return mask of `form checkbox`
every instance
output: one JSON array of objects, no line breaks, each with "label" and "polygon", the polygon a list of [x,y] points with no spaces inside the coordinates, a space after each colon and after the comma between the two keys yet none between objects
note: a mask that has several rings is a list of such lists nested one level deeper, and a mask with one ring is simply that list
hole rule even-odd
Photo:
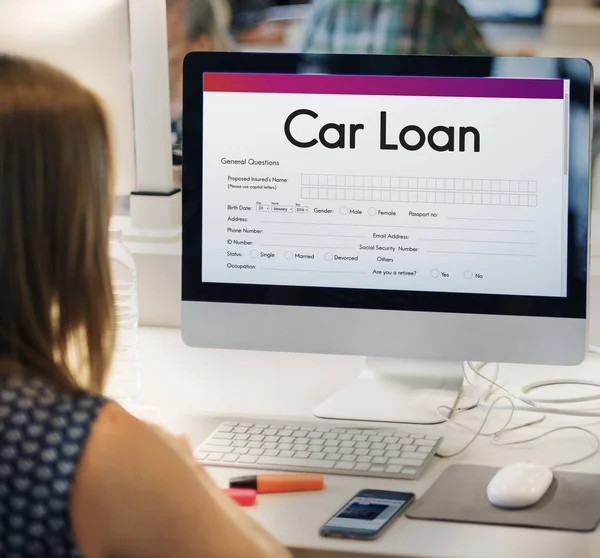
[{"label": "form checkbox", "polygon": [[355,181],[355,186],[358,187],[362,187],[364,184],[364,177],[362,176],[356,176],[354,177]]},{"label": "form checkbox", "polygon": [[346,187],[354,187],[355,183],[355,177],[351,175],[345,177],[345,183]]},{"label": "form checkbox", "polygon": [[373,200],[372,199],[372,190],[362,190],[363,194],[363,199],[369,201]]},{"label": "form checkbox", "polygon": [[354,190],[354,199],[360,201],[364,200],[363,199],[363,190],[359,189],[358,190]]},{"label": "form checkbox", "polygon": [[518,192],[519,190],[519,182],[517,181],[510,181],[510,191],[511,193]]},{"label": "form checkbox", "polygon": [[454,188],[457,190],[463,190],[464,188],[464,181],[461,179],[455,179],[454,182]]},{"label": "form checkbox", "polygon": [[409,188],[412,189],[417,189],[418,185],[418,179],[416,178],[409,178]]},{"label": "form checkbox", "polygon": [[327,178],[328,182],[328,186],[332,186],[332,187],[336,186],[337,182],[336,177],[335,175],[328,175]]},{"label": "form checkbox", "polygon": [[439,179],[436,179],[436,189],[440,190],[444,190],[445,188],[445,183],[446,183],[445,179],[441,178],[437,178]]},{"label": "form checkbox", "polygon": [[426,192],[427,196],[427,202],[430,203],[435,203],[436,199],[435,195],[436,193],[431,191],[427,191],[429,192]]},{"label": "form checkbox", "polygon": [[310,184],[310,175],[304,174],[302,174],[301,177],[301,185],[305,186],[309,186]]},{"label": "form checkbox", "polygon": [[527,193],[528,191],[528,182],[524,181],[520,181],[519,184],[519,192],[522,193]]},{"label": "form checkbox", "polygon": [[374,176],[373,179],[373,187],[376,188],[381,188],[382,186],[382,177],[378,176]]},{"label": "form checkbox", "polygon": [[490,205],[491,203],[491,197],[489,193],[483,193],[482,196],[482,204],[485,205]]},{"label": "form checkbox", "polygon": [[463,200],[465,204],[472,204],[473,202],[473,197],[472,193],[464,193]]},{"label": "form checkbox", "polygon": [[431,178],[428,178],[427,181],[427,188],[428,190],[432,190],[436,188],[436,183],[435,179]]},{"label": "form checkbox", "polygon": [[506,206],[510,205],[510,196],[507,194],[501,194],[501,200],[500,204],[504,206]]},{"label": "form checkbox", "polygon": [[410,186],[410,182],[408,178],[401,178],[400,183],[400,187],[404,190],[410,189],[409,188]]},{"label": "form checkbox", "polygon": [[446,199],[446,195],[445,192],[435,192],[436,200],[437,203],[445,203]]},{"label": "form checkbox", "polygon": [[482,190],[485,191],[491,191],[491,181],[489,180],[482,180]]},{"label": "form checkbox", "polygon": [[500,205],[500,195],[498,194],[492,194],[491,197],[491,204],[494,205]]},{"label": "form checkbox", "polygon": [[423,203],[425,203],[427,200],[426,192],[422,191],[418,192],[418,202]]},{"label": "form checkbox", "polygon": [[346,184],[346,177],[341,175],[338,175],[336,179],[337,185],[339,187],[345,186]]},{"label": "form checkbox", "polygon": [[501,188],[501,182],[497,180],[493,180],[491,183],[491,190],[495,192],[499,192]]},{"label": "form checkbox", "polygon": [[453,179],[446,179],[445,184],[446,191],[447,190],[454,190],[455,182],[455,180]]},{"label": "form checkbox", "polygon": [[473,190],[473,181],[471,180],[466,179],[463,183],[464,183],[464,189],[468,191]]},{"label": "form checkbox", "polygon": [[462,192],[456,192],[454,195],[455,203],[459,204],[463,204],[464,202],[464,197]]},{"label": "form checkbox", "polygon": [[325,188],[319,188],[319,199],[327,199],[327,189]]},{"label": "form checkbox", "polygon": [[501,191],[504,192],[509,192],[510,190],[510,182],[505,180],[501,181]]},{"label": "form checkbox", "polygon": [[455,193],[453,192],[446,192],[444,193],[445,197],[445,202],[447,203],[454,204],[455,202]]},{"label": "form checkbox", "polygon": [[427,179],[423,178],[419,178],[418,181],[418,189],[426,189],[427,187]]},{"label": "form checkbox", "polygon": [[313,186],[318,186],[319,184],[319,176],[317,175],[310,175],[310,185]]},{"label": "form checkbox", "polygon": [[400,179],[397,177],[392,177],[390,181],[390,184],[392,188],[399,188],[400,186]]},{"label": "form checkbox", "polygon": [[533,195],[530,195],[529,198],[529,206],[537,206],[537,196]]},{"label": "form checkbox", "polygon": [[345,192],[346,192],[345,189],[339,188],[337,189],[336,190],[336,198],[339,200],[344,200],[346,199]]},{"label": "form checkbox", "polygon": [[407,194],[409,194],[409,201],[412,202],[416,202],[418,201],[417,192],[415,191],[411,191]]},{"label": "form checkbox", "polygon": [[390,201],[391,199],[390,191],[388,190],[382,190],[382,201]]},{"label": "form checkbox", "polygon": [[391,186],[391,181],[390,177],[382,177],[382,182],[381,184],[382,188],[390,188]]},{"label": "form checkbox", "polygon": [[372,193],[372,200],[375,201],[381,201],[382,199],[382,194],[381,190],[373,190]]},{"label": "form checkbox", "polygon": [[519,205],[522,206],[528,206],[529,204],[528,196],[526,195],[520,195],[519,198]]},{"label": "form checkbox", "polygon": [[392,191],[391,194],[391,201],[396,202],[400,201],[400,192],[398,191]]},{"label": "form checkbox", "polygon": [[477,191],[481,191],[482,189],[482,180],[473,180],[473,190]]},{"label": "form checkbox", "polygon": [[327,175],[319,175],[319,186],[327,186],[328,184]]},{"label": "form checkbox", "polygon": [[405,191],[401,191],[400,193],[399,191],[400,197],[400,201],[403,202],[407,202],[409,198],[409,192]]},{"label": "form checkbox", "polygon": [[355,198],[355,190],[351,189],[346,189],[346,199],[349,200],[354,200]]},{"label": "form checkbox", "polygon": [[305,187],[304,186],[301,190],[301,197],[304,199],[309,199],[310,197],[310,192],[309,188]]},{"label": "form checkbox", "polygon": [[510,197],[510,205],[512,206],[516,206],[520,205],[519,200],[519,196],[516,194],[511,194]]},{"label": "form checkbox", "polygon": [[529,183],[529,193],[537,193],[538,189],[538,187],[537,182],[531,181]]},{"label": "form checkbox", "polygon": [[310,188],[310,199],[318,199],[319,197],[319,189],[317,188]]},{"label": "form checkbox", "polygon": [[373,185],[373,177],[371,176],[365,176],[364,179],[364,187],[372,187]]},{"label": "form checkbox", "polygon": [[331,188],[327,190],[327,196],[329,200],[335,200],[336,198],[336,190],[333,188]]},{"label": "form checkbox", "polygon": [[473,201],[472,203],[477,205],[481,205],[482,200],[481,199],[481,194],[479,193],[474,193],[473,196]]}]

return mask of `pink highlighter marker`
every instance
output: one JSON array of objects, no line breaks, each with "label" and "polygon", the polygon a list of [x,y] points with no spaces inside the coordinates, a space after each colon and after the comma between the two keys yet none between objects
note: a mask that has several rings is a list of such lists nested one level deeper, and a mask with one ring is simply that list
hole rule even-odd
[{"label": "pink highlighter marker", "polygon": [[248,507],[252,506],[256,503],[257,495],[257,491],[253,489],[243,488],[228,488],[223,490],[224,494],[225,494],[230,498],[241,506]]}]

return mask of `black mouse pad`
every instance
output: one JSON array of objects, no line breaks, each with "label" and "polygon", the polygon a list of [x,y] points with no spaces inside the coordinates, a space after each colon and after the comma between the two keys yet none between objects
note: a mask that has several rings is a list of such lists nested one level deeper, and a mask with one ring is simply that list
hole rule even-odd
[{"label": "black mouse pad", "polygon": [[544,497],[533,507],[520,510],[503,510],[496,508],[489,503],[486,493],[487,485],[498,470],[498,468],[466,465],[455,465],[448,468],[420,499],[407,510],[407,517],[415,519],[527,527],[582,532],[594,531],[600,522],[600,475],[594,475],[555,471],[553,483]]}]

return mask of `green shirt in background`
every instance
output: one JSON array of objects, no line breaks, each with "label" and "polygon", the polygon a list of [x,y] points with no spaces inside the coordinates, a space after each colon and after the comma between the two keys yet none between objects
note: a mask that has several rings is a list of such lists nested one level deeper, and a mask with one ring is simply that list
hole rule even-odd
[{"label": "green shirt in background", "polygon": [[473,20],[457,0],[313,0],[313,8],[307,22],[307,29],[302,48],[303,52],[326,53],[413,54],[466,55],[491,55]]}]

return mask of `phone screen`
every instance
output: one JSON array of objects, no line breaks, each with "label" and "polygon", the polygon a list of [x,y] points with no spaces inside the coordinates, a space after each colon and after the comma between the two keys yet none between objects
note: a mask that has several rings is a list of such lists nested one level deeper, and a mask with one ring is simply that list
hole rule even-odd
[{"label": "phone screen", "polygon": [[378,491],[361,491],[354,497],[333,517],[321,528],[324,535],[357,536],[363,535],[370,536],[377,534],[385,527],[388,522],[401,513],[401,511],[413,501],[414,495],[409,493]]}]

